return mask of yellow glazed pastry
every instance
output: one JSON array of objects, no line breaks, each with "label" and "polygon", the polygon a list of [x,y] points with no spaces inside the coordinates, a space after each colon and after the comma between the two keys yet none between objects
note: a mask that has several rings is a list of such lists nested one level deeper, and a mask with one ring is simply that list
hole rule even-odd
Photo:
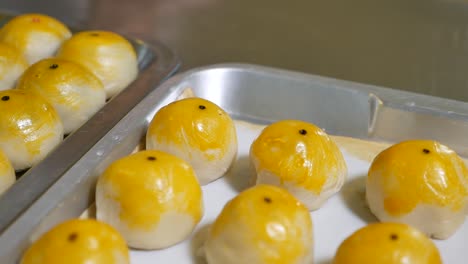
[{"label": "yellow glazed pastry", "polygon": [[33,93],[15,89],[11,90],[0,91],[0,149],[2,149],[12,163],[15,170],[20,170],[28,168],[39,162],[53,149],[63,140],[63,127],[59,117],[55,110],[45,99]]},{"label": "yellow glazed pastry", "polygon": [[104,86],[106,92],[107,98],[114,96],[128,86],[136,77],[138,73],[138,66],[137,57],[134,49],[130,43],[124,38],[118,34],[106,31],[84,31],[74,35],[69,40],[64,43],[58,53],[58,57],[76,62],[84,66],[99,78]]},{"label": "yellow glazed pastry", "polygon": [[16,180],[16,177],[14,169],[11,163],[6,155],[0,150],[0,194],[4,193]]},{"label": "yellow glazed pastry", "polygon": [[94,75],[81,65],[61,59],[55,58],[41,60],[29,67],[20,79],[18,83],[17,88],[37,93],[47,99],[57,111],[62,121],[64,128],[64,133],[68,134],[74,131],[84,123],[101,108],[105,105],[106,96],[103,85]]},{"label": "yellow glazed pastry", "polygon": [[187,238],[201,219],[203,215],[203,206],[202,191],[193,170],[188,163],[172,155],[158,151],[149,150],[136,153],[113,162],[98,179],[96,195],[97,218],[114,226],[125,238],[129,246],[141,249],[159,249],[171,246]]},{"label": "yellow glazed pastry", "polygon": [[463,162],[453,150],[437,142],[428,140],[411,140],[396,144],[384,150],[374,159],[369,170],[366,185],[366,193],[367,201],[372,212],[382,221],[402,222],[413,226],[430,236],[441,239],[449,238],[460,226],[464,222],[468,208],[468,171]]},{"label": "yellow glazed pastry", "polygon": [[7,44],[0,42],[0,90],[5,90],[14,88],[15,84],[17,80],[25,70],[28,66],[28,64],[21,53],[15,48]]},{"label": "yellow glazed pastry", "polygon": [[374,223],[358,230],[341,243],[338,249],[335,257],[332,263],[335,264],[434,264],[442,264],[441,257],[437,248],[433,242],[425,235],[416,229],[404,224],[394,223]]},{"label": "yellow glazed pastry", "polygon": [[24,14],[15,17],[6,23],[0,30],[0,41],[8,44],[16,48],[22,53],[30,65],[42,59],[53,56],[62,43],[72,35],[69,29],[61,22],[49,16],[41,14]]},{"label": "yellow glazed pastry", "polygon": [[211,227],[204,248],[208,264],[236,264],[240,263],[259,264],[309,264],[313,262],[313,233],[312,220],[309,212],[306,207],[284,189],[267,185],[257,185],[242,192],[236,197],[227,203]]},{"label": "yellow glazed pastry", "polygon": [[104,223],[95,220],[87,219],[72,219],[59,224],[44,234],[35,242],[29,247],[22,257],[21,264],[120,264],[130,264],[129,251],[125,241],[115,229]]},{"label": "yellow glazed pastry", "polygon": [[200,183],[204,185],[223,176],[230,167],[236,157],[237,149],[237,139],[235,127],[233,121],[225,111],[215,104],[207,100],[200,98],[187,98],[169,104],[159,110],[153,118],[149,126],[146,139],[147,149],[155,149],[167,152],[177,156],[189,162],[193,167]]},{"label": "yellow glazed pastry", "polygon": [[312,124],[303,121],[293,120],[282,120],[267,126],[254,141],[250,150],[250,157],[257,174],[257,184],[272,184],[286,189],[294,195],[311,210],[318,209],[327,199],[340,190],[347,177],[347,166],[340,150],[324,131]]}]

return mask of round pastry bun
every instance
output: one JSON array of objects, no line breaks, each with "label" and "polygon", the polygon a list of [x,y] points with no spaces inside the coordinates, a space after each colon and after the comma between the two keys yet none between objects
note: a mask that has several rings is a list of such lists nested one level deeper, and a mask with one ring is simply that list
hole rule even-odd
[{"label": "round pastry bun", "polygon": [[408,140],[396,144],[382,151],[373,161],[369,170],[366,185],[366,198],[371,211],[380,220],[386,222],[399,222],[408,224],[417,228],[429,236],[440,239],[445,239],[451,236],[461,225],[465,220],[468,207],[468,171],[460,157],[451,149],[435,141],[427,140]]},{"label": "round pastry bun", "polygon": [[136,79],[138,72],[138,63],[136,53],[133,47],[129,41],[121,36],[115,33],[107,31],[83,31],[74,35],[62,45],[57,55],[58,57],[72,61],[82,65],[94,74],[103,83],[106,93],[106,97],[109,98],[117,94],[127,87],[130,83]]},{"label": "round pastry bun", "polygon": [[342,242],[337,251],[332,264],[354,264],[359,263],[400,264],[410,263],[415,264],[442,264],[442,260],[438,249],[431,239],[418,230],[408,225],[399,223],[372,223],[356,231]]},{"label": "round pastry bun", "polygon": [[211,227],[204,246],[204,250],[208,264],[233,264],[244,263],[267,264],[273,263],[306,264],[313,263],[313,231],[312,220],[308,209],[293,196],[284,189],[267,185],[257,185],[244,191],[227,203]]},{"label": "round pastry bun", "polygon": [[193,97],[173,102],[160,109],[155,115],[152,120],[147,131],[146,138],[146,143],[147,149],[154,149],[164,151],[177,156],[187,161],[194,169],[201,185],[205,185],[223,176],[229,169],[236,157],[237,151],[237,137],[234,123],[230,116],[222,109],[215,104],[205,99]]},{"label": "round pastry bun", "polygon": [[255,169],[257,184],[269,184],[285,188],[303,203],[311,210],[315,210],[321,207],[330,197],[341,189],[347,177],[347,167],[343,155],[337,146],[323,130],[313,124],[297,120],[282,120],[267,126],[253,142],[250,151],[250,158]]},{"label": "round pastry bun", "polygon": [[20,264],[53,264],[76,263],[101,263],[124,264],[130,264],[129,250],[122,236],[112,227],[104,223],[90,219],[71,219],[57,225],[44,234],[27,249],[22,258]]},{"label": "round pastry bun", "polygon": [[190,165],[181,159],[163,152],[151,150],[146,150],[135,153],[113,162],[98,179],[96,191],[96,198],[97,218],[115,227],[124,237],[130,247],[148,250],[166,248],[182,241],[190,235],[203,216],[203,206],[202,191],[194,172]]},{"label": "round pastry bun", "polygon": [[73,62],[56,58],[52,58],[42,60],[30,66],[22,76],[18,83],[17,88],[36,93],[44,97],[57,111],[60,117],[64,127],[64,133],[68,134],[74,131],[87,121],[94,114],[105,105],[106,100],[106,96],[104,88],[101,82],[92,73],[82,66]]},{"label": "round pastry bun", "polygon": [[0,30],[0,41],[15,47],[21,52],[30,65],[42,59],[53,56],[64,41],[70,38],[72,34],[68,28],[62,23],[56,19],[46,15],[33,13],[31,14],[24,14],[14,17],[3,26]]}]

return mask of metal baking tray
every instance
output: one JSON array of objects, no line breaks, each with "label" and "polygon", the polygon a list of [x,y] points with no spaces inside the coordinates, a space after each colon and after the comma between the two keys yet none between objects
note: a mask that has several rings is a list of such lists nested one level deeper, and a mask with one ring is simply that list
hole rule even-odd
[{"label": "metal baking tray", "polygon": [[[238,64],[222,64],[192,70],[172,77],[152,92],[135,107],[84,155],[73,165],[12,224],[0,236],[0,259],[13,263],[17,260],[29,241],[54,225],[66,219],[79,216],[93,203],[96,178],[111,162],[130,153],[141,145],[149,122],[158,109],[175,100],[191,95],[204,98],[212,101],[224,109],[235,119],[257,124],[265,124],[282,119],[299,119],[312,122],[325,129],[329,134],[371,141],[395,142],[412,138],[428,138],[438,140],[451,147],[466,158],[468,153],[468,104],[461,102],[334,79],[254,65]],[[334,200],[322,211],[318,210],[317,221],[331,222],[341,220],[324,217],[328,210],[334,210],[332,204],[340,201]],[[35,192],[36,185],[15,185],[17,191],[25,193]],[[204,187],[204,192],[222,183],[217,181]],[[68,148],[48,158],[60,160],[59,154],[65,155]],[[167,263],[165,257],[158,258],[159,251],[153,255],[161,263]],[[8,201],[3,199],[0,203],[0,208],[5,209]],[[88,124],[92,129],[99,121]],[[318,260],[320,264],[328,263],[327,260]],[[205,205],[210,212],[210,206],[205,199]],[[467,235],[466,223],[462,235]],[[138,257],[147,253],[137,252]],[[316,229],[317,233],[323,233],[322,229]],[[176,248],[170,254],[177,255]],[[193,263],[181,261],[176,263]]]},{"label": "metal baking tray", "polygon": [[[141,100],[164,80],[175,73],[180,65],[180,61],[174,52],[162,43],[156,40],[144,40],[135,36],[127,36],[123,34],[132,44],[137,54],[139,73],[136,80],[120,93],[109,100],[104,107],[100,110],[81,127],[71,134],[40,163],[26,171],[21,173],[21,177],[17,181],[7,192],[0,197],[0,232],[2,232],[19,216],[30,206],[40,198],[48,188],[52,185],[77,161],[93,146]],[[0,12],[0,27],[14,16],[13,15]],[[74,32],[79,31],[72,28]],[[0,258],[3,264],[3,258]]]}]

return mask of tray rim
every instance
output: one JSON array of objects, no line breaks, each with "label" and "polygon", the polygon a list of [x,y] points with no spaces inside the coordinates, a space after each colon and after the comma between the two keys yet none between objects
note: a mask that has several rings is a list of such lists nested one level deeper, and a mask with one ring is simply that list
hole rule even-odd
[{"label": "tray rim", "polygon": [[450,118],[457,118],[468,119],[468,102],[457,100],[404,90],[400,90],[396,88],[389,87],[352,81],[304,72],[256,64],[231,62],[233,63],[219,63],[193,68],[187,71],[176,74],[168,80],[161,84],[161,90],[165,87],[169,81],[177,82],[186,78],[191,75],[206,71],[225,69],[246,70],[251,70],[260,71],[272,74],[287,74],[290,79],[306,79],[334,85],[340,89],[353,90],[375,96],[388,106],[393,107],[397,107],[401,109],[426,113],[434,114],[435,111],[446,111]]}]

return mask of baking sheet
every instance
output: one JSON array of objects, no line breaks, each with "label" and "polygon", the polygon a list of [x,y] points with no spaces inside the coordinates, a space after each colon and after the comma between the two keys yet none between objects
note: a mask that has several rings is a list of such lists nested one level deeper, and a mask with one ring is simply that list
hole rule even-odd
[{"label": "baking sheet", "polygon": [[[348,166],[349,176],[341,191],[326,202],[322,208],[311,213],[314,226],[315,252],[315,263],[322,264],[330,263],[339,244],[350,234],[368,223],[377,221],[375,217],[371,214],[365,203],[365,177],[370,164],[368,158],[375,156],[372,148],[380,148],[388,145],[355,140],[343,137],[333,138],[339,145]],[[131,250],[131,263],[140,264],[160,263],[199,264],[206,263],[201,250],[206,232],[226,203],[241,191],[252,185],[252,177],[248,154],[250,144],[258,135],[263,127],[248,122],[236,121],[236,125],[239,141],[239,156],[232,169],[223,178],[202,187],[204,196],[205,214],[202,220],[190,238],[180,244],[164,250],[152,251]],[[466,262],[459,256],[464,256],[468,234],[468,223],[465,223],[459,231],[449,239],[444,241],[434,240],[440,250],[444,263],[462,264]]]},{"label": "baking sheet", "polygon": [[[468,106],[464,103],[310,75],[252,65],[226,64],[206,67],[175,76],[153,91],[131,111],[78,161],[21,216],[0,237],[0,258],[16,259],[29,242],[56,224],[66,219],[80,216],[94,201],[94,187],[97,176],[113,161],[130,153],[141,145],[149,122],[156,111],[166,104],[183,97],[196,96],[210,100],[222,107],[237,120],[240,146],[239,159],[230,173],[225,177],[204,187],[205,216],[191,239],[169,249],[158,251],[132,251],[132,263],[204,263],[195,257],[206,226],[212,221],[227,200],[248,184],[247,149],[251,141],[259,131],[259,126],[281,119],[299,119],[315,123],[332,135],[344,152],[348,164],[350,176],[342,191],[327,202],[324,207],[312,214],[315,224],[316,250],[316,262],[323,264],[328,262],[342,239],[369,221],[375,220],[365,206],[363,195],[363,179],[371,159],[387,145],[370,141],[394,142],[411,138],[431,138],[448,145],[465,157],[468,146],[466,135],[468,131]],[[462,229],[447,241],[436,241],[447,263],[462,263],[468,248],[465,244],[468,230],[465,223]]]},{"label": "baking sheet", "polygon": [[[121,92],[113,98],[81,127],[71,134],[42,161],[29,170],[20,173],[20,177],[13,186],[0,197],[0,234],[4,231],[24,212],[79,159],[93,146],[139,102],[161,82],[176,72],[180,65],[179,60],[173,51],[157,40],[140,38],[134,35],[130,36],[117,32],[125,36],[131,43],[137,55],[139,72],[137,79]],[[14,16],[0,11],[0,27]]]}]

